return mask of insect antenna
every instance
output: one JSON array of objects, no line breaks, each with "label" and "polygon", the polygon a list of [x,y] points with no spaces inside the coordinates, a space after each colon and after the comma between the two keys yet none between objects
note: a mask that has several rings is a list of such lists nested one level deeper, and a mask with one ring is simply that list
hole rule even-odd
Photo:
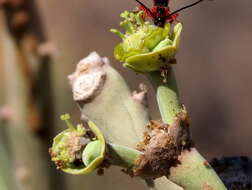
[{"label": "insect antenna", "polygon": [[183,10],[194,6],[198,4],[203,1],[205,0],[199,0],[195,2],[186,6],[179,9],[173,12],[166,17],[168,18],[177,13]]},{"label": "insect antenna", "polygon": [[138,0],[134,0],[141,5],[154,19],[155,16],[152,12],[148,7]]}]

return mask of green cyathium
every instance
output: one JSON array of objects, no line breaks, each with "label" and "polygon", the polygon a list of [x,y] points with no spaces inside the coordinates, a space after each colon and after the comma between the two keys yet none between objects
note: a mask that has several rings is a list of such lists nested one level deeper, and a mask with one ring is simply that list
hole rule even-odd
[{"label": "green cyathium", "polygon": [[[92,121],[87,121],[90,128],[95,135],[95,139],[91,139],[95,141],[90,141],[90,139],[86,138],[86,131],[83,125],[79,125],[75,126],[70,122],[70,118],[69,114],[61,115],[61,119],[65,121],[68,127],[68,128],[56,136],[54,139],[52,147],[50,151],[52,157],[52,161],[54,161],[58,168],[63,170],[64,172],[77,175],[80,174],[86,174],[91,172],[97,168],[103,161],[105,157],[105,140],[100,130]],[[76,166],[76,159],[80,163]]]},{"label": "green cyathium", "polygon": [[[101,164],[105,158],[105,151],[106,153],[108,162],[112,165],[117,165],[126,168],[132,168],[136,166],[136,161],[142,154],[142,152],[121,145],[113,144],[106,144],[103,135],[98,127],[91,121],[88,122],[89,127],[95,135],[95,138],[91,139],[91,140],[86,138],[86,130],[83,125],[79,125],[75,126],[71,123],[69,114],[61,115],[61,119],[65,121],[68,127],[68,128],[56,136],[53,143],[52,147],[50,151],[52,157],[52,161],[57,165],[58,169],[60,169],[67,173],[75,175],[86,174],[93,172],[95,169],[99,168]],[[76,160],[83,164],[76,165]]]},{"label": "green cyathium", "polygon": [[179,45],[181,30],[182,32],[182,24],[180,23],[176,24],[172,32],[170,31],[171,25],[170,23],[166,23],[164,27],[159,27],[152,24],[144,21],[142,17],[143,13],[142,11],[131,12],[125,11],[120,16],[125,19],[119,25],[125,29],[125,34],[122,33],[115,29],[111,29],[111,32],[116,33],[121,39],[122,37],[122,42],[117,45],[114,50],[114,54],[116,59],[124,63],[123,66],[142,73],[147,72],[158,71],[162,67],[167,65],[174,57],[177,51]]}]

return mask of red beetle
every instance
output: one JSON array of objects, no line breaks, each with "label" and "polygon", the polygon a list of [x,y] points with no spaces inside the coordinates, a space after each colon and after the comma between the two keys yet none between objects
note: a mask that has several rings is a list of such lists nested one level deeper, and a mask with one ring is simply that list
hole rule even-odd
[{"label": "red beetle", "polygon": [[179,12],[187,8],[194,6],[199,3],[203,1],[204,0],[199,0],[196,2],[181,8],[173,12],[170,12],[169,5],[169,0],[152,0],[154,1],[154,5],[152,9],[150,9],[141,2],[139,0],[135,0],[140,4],[140,10],[143,10],[144,12],[144,13],[143,17],[146,18],[147,16],[151,17],[155,25],[162,27],[164,26],[164,25],[167,21],[171,23],[177,18]]}]

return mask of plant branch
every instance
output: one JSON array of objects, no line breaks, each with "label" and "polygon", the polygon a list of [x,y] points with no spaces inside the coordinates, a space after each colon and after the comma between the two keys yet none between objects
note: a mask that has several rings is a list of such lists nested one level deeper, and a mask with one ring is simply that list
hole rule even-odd
[{"label": "plant branch", "polygon": [[[108,144],[117,144],[125,146],[129,148],[128,150],[133,150],[132,156],[134,154],[134,150],[138,155],[138,151],[135,150],[137,144],[139,143],[146,129],[146,125],[149,120],[149,115],[145,103],[142,103],[141,99],[143,92],[140,92],[141,96],[137,96],[137,94],[132,94],[123,77],[111,66],[106,58],[102,58],[95,53],[91,53],[90,55],[78,64],[75,73],[79,73],[76,78],[72,77],[74,74],[69,77],[71,81],[73,93],[76,90],[73,84],[78,82],[79,77],[80,79],[87,75],[91,75],[93,69],[95,74],[100,70],[104,70],[106,74],[104,85],[99,89],[99,93],[90,99],[79,101],[77,103],[81,111],[82,118],[85,122],[87,118],[93,121],[100,129],[104,135]],[[122,152],[116,150],[111,153],[115,155],[116,160],[111,161],[114,163],[120,165],[120,164],[124,167],[127,165],[134,165],[134,155],[130,159],[127,154],[122,155]],[[160,181],[164,181],[166,183],[166,187],[172,189],[181,190],[177,186],[163,177],[162,180],[156,180],[159,182],[154,184],[155,190],[161,190]],[[78,70],[84,67],[88,69],[83,74]],[[86,85],[84,86],[80,86],[79,89],[88,89]],[[98,68],[93,66],[99,62],[101,63]],[[154,189],[148,185],[147,185],[149,189]],[[81,94],[86,94],[83,90]],[[85,83],[79,83],[84,85]],[[118,160],[118,155],[120,155]]]},{"label": "plant branch", "polygon": [[172,124],[174,121],[176,117],[182,110],[182,104],[180,103],[178,90],[177,87],[175,76],[173,71],[171,67],[165,77],[164,75],[165,79],[161,76],[160,77],[160,72],[152,72],[147,74],[150,80],[151,81],[156,92],[156,95],[157,101],[161,115],[163,122],[167,123],[168,124]]},{"label": "plant branch", "polygon": [[[198,152],[195,148],[190,148],[187,150],[179,150],[182,152],[178,158],[179,164],[175,166],[170,169],[170,175],[167,176],[168,179],[184,188],[188,190],[215,189],[222,190],[226,190],[225,186],[210,165]],[[163,121],[171,127],[170,131],[175,131],[175,135],[171,133],[172,138],[177,138],[179,133],[190,133],[190,130],[183,130],[184,126],[179,123],[178,125],[174,125],[179,114],[183,111],[183,107],[179,100],[179,95],[177,87],[174,73],[171,66],[165,76],[165,82],[162,78],[158,72],[150,73],[149,76],[152,82],[154,88],[156,92],[156,96]],[[188,137],[190,137],[190,134],[184,134]],[[174,141],[179,143],[179,139]],[[177,144],[179,149],[180,144]]]}]

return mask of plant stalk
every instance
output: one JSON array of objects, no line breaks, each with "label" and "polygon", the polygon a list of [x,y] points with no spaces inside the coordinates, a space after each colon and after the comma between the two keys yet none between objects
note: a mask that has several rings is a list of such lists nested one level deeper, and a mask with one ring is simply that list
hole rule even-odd
[{"label": "plant stalk", "polygon": [[154,88],[156,92],[156,96],[158,105],[163,122],[169,124],[169,125],[173,123],[177,114],[181,112],[182,110],[182,104],[180,103],[178,90],[174,73],[172,69],[169,69],[167,74],[164,79],[161,75],[160,77],[160,72],[153,72],[149,73],[148,77],[151,81]]},{"label": "plant stalk", "polygon": [[[130,90],[123,77],[108,63],[104,65],[99,69],[104,69],[107,75],[106,80],[104,86],[101,91],[92,101],[82,102],[77,102],[81,111],[82,118],[88,118],[94,122],[100,129],[104,135],[108,144],[119,144],[130,148],[134,150],[136,146],[141,140],[143,135],[146,130],[146,125],[149,120],[149,115],[147,109],[144,104],[142,104],[134,99]],[[168,180],[163,176],[161,181],[167,181],[165,188],[180,190],[177,186]],[[125,165],[131,165],[135,163],[133,162],[127,163],[129,160],[121,162],[122,157],[121,153],[116,152],[118,159],[118,154],[121,156],[119,160],[113,162],[117,165],[122,164],[125,168]],[[156,190],[163,190],[163,188],[159,188],[159,182],[154,184]],[[149,189],[154,189],[148,185],[147,185]],[[129,155],[125,155],[126,157]]]},{"label": "plant stalk", "polygon": [[[208,163],[198,152],[194,147],[190,150],[182,151],[179,157],[180,164],[178,166],[170,168],[170,175],[166,177],[173,182],[177,184],[187,190],[200,190],[205,189],[222,190],[226,190],[226,188],[218,176],[212,168]],[[181,112],[183,108],[181,103],[180,103],[178,90],[176,82],[175,75],[171,66],[163,79],[159,72],[153,72],[148,75],[151,81],[156,92],[156,96],[159,108],[162,117],[162,121],[170,125],[175,121],[177,115]]]}]

